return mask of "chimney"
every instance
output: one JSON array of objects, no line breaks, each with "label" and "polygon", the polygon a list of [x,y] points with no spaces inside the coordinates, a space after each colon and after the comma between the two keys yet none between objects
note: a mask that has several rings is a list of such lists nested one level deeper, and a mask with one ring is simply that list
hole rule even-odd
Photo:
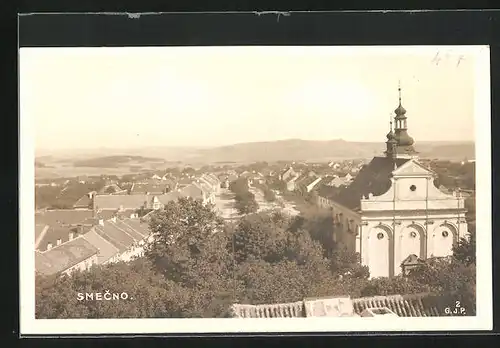
[{"label": "chimney", "polygon": [[62,242],[62,240],[61,239],[57,239],[56,243],[58,244],[56,245],[60,245]]},{"label": "chimney", "polygon": [[52,249],[52,243],[49,242],[47,245],[47,251],[51,249]]},{"label": "chimney", "polygon": [[104,226],[104,221],[101,217],[98,221],[99,225]]},{"label": "chimney", "polygon": [[69,232],[69,240],[71,241],[74,237],[74,233],[73,232]]}]

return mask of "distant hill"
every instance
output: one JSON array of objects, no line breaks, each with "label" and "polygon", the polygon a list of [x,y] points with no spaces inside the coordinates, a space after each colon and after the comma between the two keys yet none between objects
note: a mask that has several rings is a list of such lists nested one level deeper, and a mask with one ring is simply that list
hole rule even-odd
[{"label": "distant hill", "polygon": [[[117,149],[101,149],[86,153],[82,151],[75,153],[72,161],[74,166],[105,167],[121,166],[135,163],[158,162],[164,162],[167,166],[171,162],[179,161],[185,164],[200,163],[244,163],[262,161],[272,162],[277,161],[324,161],[357,158],[364,158],[368,159],[378,155],[382,155],[386,145],[381,142],[351,142],[340,139],[325,141],[314,141],[295,139],[277,141],[245,143],[209,148],[152,147],[115,150]],[[475,159],[474,142],[416,142],[415,147],[422,158],[435,158],[451,160]],[[64,155],[67,159],[72,157],[69,150]],[[128,155],[115,155],[119,153]]]},{"label": "distant hill", "polygon": [[159,162],[165,162],[165,159],[161,158],[157,158],[138,156],[126,156],[122,155],[120,156],[107,156],[75,161],[73,164],[74,167],[89,167],[110,168],[136,163]]},{"label": "distant hill", "polygon": [[[203,160],[207,162],[245,162],[291,160],[314,161],[323,161],[354,158],[371,158],[378,155],[382,155],[386,145],[382,143],[358,142],[351,142],[342,140],[320,141],[311,141],[295,139],[281,141],[248,143],[238,144],[208,149],[200,150],[197,160]],[[422,142],[415,146],[421,157],[428,158],[438,158],[455,160],[470,159],[474,159],[474,143],[456,143]]]}]

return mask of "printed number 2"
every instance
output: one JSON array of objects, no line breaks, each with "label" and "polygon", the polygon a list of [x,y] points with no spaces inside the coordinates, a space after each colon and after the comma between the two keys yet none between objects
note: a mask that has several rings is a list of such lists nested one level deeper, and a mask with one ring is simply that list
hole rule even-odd
[{"label": "printed number 2", "polygon": [[456,308],[460,308],[461,306],[460,305],[460,301],[456,301],[455,306]]}]

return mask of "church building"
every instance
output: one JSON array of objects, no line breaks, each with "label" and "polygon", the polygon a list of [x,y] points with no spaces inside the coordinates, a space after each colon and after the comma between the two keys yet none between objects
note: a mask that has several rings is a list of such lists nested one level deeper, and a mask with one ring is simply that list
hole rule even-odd
[{"label": "church building", "polygon": [[462,237],[468,235],[468,231],[465,215],[464,199],[459,191],[449,194],[443,192],[434,185],[435,174],[419,162],[418,155],[414,148],[414,140],[408,133],[406,112],[401,103],[401,90],[399,87],[399,105],[395,111],[394,126],[392,120],[386,143],[386,150],[383,156],[373,158],[370,163],[362,168],[351,184],[329,198],[321,197],[319,201],[329,206],[332,210],[337,232],[334,239],[351,250],[360,254],[361,264],[369,267],[371,277],[390,277],[402,273],[401,264],[408,259],[418,259],[423,260],[433,257],[444,257],[452,254],[452,247]]}]

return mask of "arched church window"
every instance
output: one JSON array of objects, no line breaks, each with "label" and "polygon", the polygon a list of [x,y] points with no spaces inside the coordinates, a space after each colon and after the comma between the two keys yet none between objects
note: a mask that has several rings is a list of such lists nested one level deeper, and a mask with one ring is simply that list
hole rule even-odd
[{"label": "arched church window", "polygon": [[448,231],[443,231],[442,234],[443,237],[448,237]]},{"label": "arched church window", "polygon": [[410,233],[410,237],[412,238],[416,238],[417,235],[415,231],[413,231]]},{"label": "arched church window", "polygon": [[416,186],[415,185],[411,185],[410,188],[411,191],[415,191],[416,190]]},{"label": "arched church window", "polygon": [[382,233],[378,233],[377,236],[378,239],[380,240],[384,238],[384,234]]}]

